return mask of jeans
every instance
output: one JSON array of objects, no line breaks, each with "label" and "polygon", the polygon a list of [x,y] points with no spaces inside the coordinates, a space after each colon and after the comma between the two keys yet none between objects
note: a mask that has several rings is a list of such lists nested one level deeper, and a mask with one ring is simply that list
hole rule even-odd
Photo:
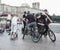
[{"label": "jeans", "polygon": [[32,26],[34,30],[36,26],[36,22],[32,22],[30,23],[29,23],[26,27],[28,31],[30,31]]}]

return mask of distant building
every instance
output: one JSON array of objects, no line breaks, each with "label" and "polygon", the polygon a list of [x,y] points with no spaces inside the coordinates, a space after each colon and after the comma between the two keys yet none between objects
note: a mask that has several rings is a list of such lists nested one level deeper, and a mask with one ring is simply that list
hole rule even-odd
[{"label": "distant building", "polygon": [[37,9],[41,8],[40,7],[40,3],[39,2],[36,2],[32,3],[32,8]]},{"label": "distant building", "polygon": [[[20,17],[22,17],[24,11],[30,11],[32,13],[37,13],[43,11],[39,9],[40,4],[37,2],[36,3],[32,3],[32,8],[27,4],[25,3],[18,7],[16,6],[12,6],[4,4],[0,4],[0,14],[6,14],[11,13],[12,14],[16,14]],[[1,3],[1,0],[0,1]]]}]

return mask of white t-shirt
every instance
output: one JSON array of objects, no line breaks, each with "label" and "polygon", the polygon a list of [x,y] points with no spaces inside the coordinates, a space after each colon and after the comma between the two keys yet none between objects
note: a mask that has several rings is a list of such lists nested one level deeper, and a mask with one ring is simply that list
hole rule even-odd
[{"label": "white t-shirt", "polygon": [[13,17],[11,22],[13,23],[11,24],[17,24],[18,17],[15,16]]},{"label": "white t-shirt", "polygon": [[10,20],[11,20],[11,15],[9,13],[7,19]]}]

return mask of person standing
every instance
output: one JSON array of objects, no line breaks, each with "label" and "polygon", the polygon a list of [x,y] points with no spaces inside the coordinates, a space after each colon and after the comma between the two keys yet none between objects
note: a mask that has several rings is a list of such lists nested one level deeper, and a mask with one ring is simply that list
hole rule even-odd
[{"label": "person standing", "polygon": [[14,16],[11,21],[11,33],[10,34],[11,38],[10,36],[11,40],[15,38],[16,37],[17,25],[17,21],[19,20],[18,16]]},{"label": "person standing", "polygon": [[46,28],[45,32],[43,33],[45,38],[47,35],[48,28],[48,24],[51,22],[53,22],[51,18],[51,16],[49,16],[47,10],[44,10],[44,12],[36,15],[36,21],[38,28],[39,32],[41,33],[44,28]]},{"label": "person standing", "polygon": [[11,14],[8,14],[7,18],[7,22],[10,22],[9,27],[11,27],[11,21],[12,17]]},{"label": "person standing", "polygon": [[26,11],[24,11],[23,18],[24,29],[25,29],[26,23],[26,21],[25,23],[27,15]]}]

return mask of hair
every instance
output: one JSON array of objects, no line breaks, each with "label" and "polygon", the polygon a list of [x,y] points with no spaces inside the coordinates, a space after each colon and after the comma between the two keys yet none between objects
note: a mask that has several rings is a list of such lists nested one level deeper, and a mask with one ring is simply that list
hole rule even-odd
[{"label": "hair", "polygon": [[24,11],[24,14],[26,14],[26,11]]},{"label": "hair", "polygon": [[36,17],[41,15],[37,13],[36,16]]},{"label": "hair", "polygon": [[43,10],[47,12],[47,9]]},{"label": "hair", "polygon": [[30,11],[27,11],[27,14],[30,14]]}]

